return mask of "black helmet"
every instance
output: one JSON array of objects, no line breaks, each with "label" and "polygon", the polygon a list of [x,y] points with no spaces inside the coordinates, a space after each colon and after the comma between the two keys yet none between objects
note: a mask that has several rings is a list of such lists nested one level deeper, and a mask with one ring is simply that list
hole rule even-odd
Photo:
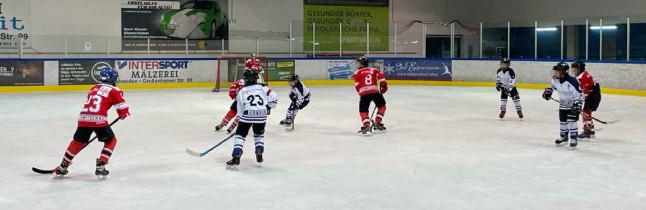
[{"label": "black helmet", "polygon": [[567,72],[570,68],[568,64],[564,62],[559,62],[559,64],[558,62],[555,66],[554,65],[552,70],[554,70],[563,71],[567,73]]},{"label": "black helmet", "polygon": [[585,71],[587,69],[585,68],[586,64],[584,62],[580,61],[575,61],[575,62],[571,64],[572,69],[573,68],[577,68],[581,70],[581,71]]},{"label": "black helmet", "polygon": [[501,63],[511,64],[510,63],[510,59],[506,58],[502,58],[500,62]]},{"label": "black helmet", "polygon": [[361,58],[360,56],[357,60],[358,64],[359,62],[361,66],[364,67],[368,67],[369,65],[369,59],[367,57],[363,56]]},{"label": "black helmet", "polygon": [[258,72],[250,70],[245,70],[243,76],[244,74],[244,77],[245,83],[256,83],[258,78]]},{"label": "black helmet", "polygon": [[291,74],[289,75],[288,76],[288,81],[297,81],[299,80],[299,76],[296,74]]}]

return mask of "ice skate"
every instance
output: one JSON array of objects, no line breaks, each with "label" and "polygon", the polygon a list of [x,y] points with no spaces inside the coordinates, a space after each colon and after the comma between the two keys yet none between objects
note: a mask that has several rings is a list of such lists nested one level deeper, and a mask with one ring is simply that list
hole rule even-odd
[{"label": "ice skate", "polygon": [[226,169],[229,170],[237,171],[239,169],[238,167],[240,163],[240,158],[242,154],[238,154],[240,155],[232,156],[234,157],[230,160],[226,162]]},{"label": "ice skate", "polygon": [[235,130],[236,126],[235,125],[231,125],[227,130],[227,133],[231,133]]},{"label": "ice skate", "polygon": [[256,148],[255,155],[256,153],[256,160],[258,164],[258,167],[262,167],[263,157],[263,149],[261,148]]},{"label": "ice skate", "polygon": [[596,132],[595,131],[591,131],[585,130],[579,134],[578,135],[579,138],[595,138],[596,136],[595,137]]},{"label": "ice skate", "polygon": [[501,111],[499,115],[499,118],[502,119],[504,118],[506,111]]},{"label": "ice skate", "polygon": [[576,149],[576,148],[578,144],[578,143],[576,139],[573,139],[571,140],[569,145],[571,149]]},{"label": "ice skate", "polygon": [[62,161],[62,162],[57,168],[55,172],[55,174],[59,176],[63,176],[67,174],[68,173],[68,169],[67,168],[69,167],[70,163],[66,161]]},{"label": "ice skate", "polygon": [[567,143],[569,139],[566,135],[565,137],[562,137],[556,140],[555,139],[555,143],[557,147],[562,146],[565,144],[563,143]]},{"label": "ice skate", "polygon": [[519,118],[522,119],[524,116],[522,111],[520,110],[518,110],[517,113]]},{"label": "ice skate", "polygon": [[382,131],[386,131],[386,128],[383,123],[375,123],[374,128],[376,130]]},{"label": "ice skate", "polygon": [[360,130],[361,131],[357,131],[359,132],[357,133],[368,134],[368,132],[372,133],[372,131],[371,126],[362,126]]},{"label": "ice skate", "polygon": [[220,125],[215,126],[215,131],[220,131],[225,125],[220,124]]},{"label": "ice skate", "polygon": [[109,174],[109,171],[105,169],[105,165],[107,164],[103,162],[99,159],[97,159],[96,162],[96,166],[95,175],[96,175],[98,180],[104,180],[106,179],[108,174]]}]

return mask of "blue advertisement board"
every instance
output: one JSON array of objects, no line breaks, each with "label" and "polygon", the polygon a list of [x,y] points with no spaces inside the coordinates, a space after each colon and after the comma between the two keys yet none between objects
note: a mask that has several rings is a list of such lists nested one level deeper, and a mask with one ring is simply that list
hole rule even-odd
[{"label": "blue advertisement board", "polygon": [[452,73],[451,60],[437,60],[415,59],[384,59],[383,69],[382,70],[387,79],[418,80],[427,80],[452,81]]}]

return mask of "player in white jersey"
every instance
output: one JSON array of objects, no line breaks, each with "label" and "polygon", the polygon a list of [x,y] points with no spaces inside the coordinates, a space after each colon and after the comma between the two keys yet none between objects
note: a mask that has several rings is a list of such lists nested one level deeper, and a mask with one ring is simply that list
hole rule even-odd
[{"label": "player in white jersey", "polygon": [[264,142],[264,133],[267,117],[270,113],[270,109],[275,108],[277,104],[277,94],[264,84],[257,84],[258,72],[249,70],[244,71],[245,85],[238,93],[236,97],[237,105],[237,115],[239,122],[235,135],[235,142],[232,154],[232,160],[226,162],[227,169],[233,170],[237,170],[240,163],[240,158],[242,154],[246,136],[252,127],[254,135],[256,159],[259,165],[263,162]]},{"label": "player in white jersey", "polygon": [[286,115],[286,119],[280,121],[280,124],[286,126],[286,128],[291,128],[296,116],[297,112],[307,106],[310,101],[310,96],[311,96],[309,88],[304,85],[299,79],[298,74],[291,74],[288,78],[289,83],[291,90],[289,96],[292,102],[289,107]]},{"label": "player in white jersey", "polygon": [[523,119],[522,107],[521,107],[519,94],[516,87],[516,75],[514,71],[510,66],[510,60],[507,58],[503,58],[500,62],[500,67],[497,71],[496,86],[497,91],[501,92],[501,102],[499,118],[502,119],[504,118],[506,111],[508,97],[511,97],[514,102],[519,118]]},{"label": "player in white jersey", "polygon": [[550,87],[545,89],[542,96],[545,100],[550,100],[553,91],[556,90],[559,94],[559,102],[560,138],[555,141],[556,145],[560,146],[568,142],[568,132],[569,134],[570,142],[569,146],[576,149],[577,143],[577,135],[578,127],[577,122],[579,118],[579,114],[581,113],[582,99],[583,95],[578,80],[568,74],[569,66],[567,63],[561,62],[553,67],[553,76]]}]

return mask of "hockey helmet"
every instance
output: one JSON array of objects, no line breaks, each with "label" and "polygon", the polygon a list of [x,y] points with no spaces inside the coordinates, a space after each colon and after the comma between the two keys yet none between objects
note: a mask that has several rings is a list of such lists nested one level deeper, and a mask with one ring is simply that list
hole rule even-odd
[{"label": "hockey helmet", "polygon": [[115,85],[117,81],[119,75],[117,71],[110,67],[105,66],[107,67],[102,68],[99,73],[100,78],[103,83],[107,83],[110,84]]},{"label": "hockey helmet", "polygon": [[357,60],[357,63],[359,63],[361,67],[368,67],[369,65],[369,59],[367,57],[363,56],[361,58],[360,56]]},{"label": "hockey helmet", "polygon": [[245,70],[243,74],[245,82],[246,83],[256,83],[258,78],[258,72],[250,70]]},{"label": "hockey helmet", "polygon": [[571,68],[576,68],[581,70],[579,71],[585,71],[586,69],[586,64],[582,61],[575,61],[575,62],[571,64]]},{"label": "hockey helmet", "polygon": [[501,63],[511,64],[510,63],[510,59],[506,58],[502,58],[500,62]]},{"label": "hockey helmet", "polygon": [[298,81],[299,79],[299,78],[298,74],[290,74],[287,79],[289,80],[287,81]]}]

